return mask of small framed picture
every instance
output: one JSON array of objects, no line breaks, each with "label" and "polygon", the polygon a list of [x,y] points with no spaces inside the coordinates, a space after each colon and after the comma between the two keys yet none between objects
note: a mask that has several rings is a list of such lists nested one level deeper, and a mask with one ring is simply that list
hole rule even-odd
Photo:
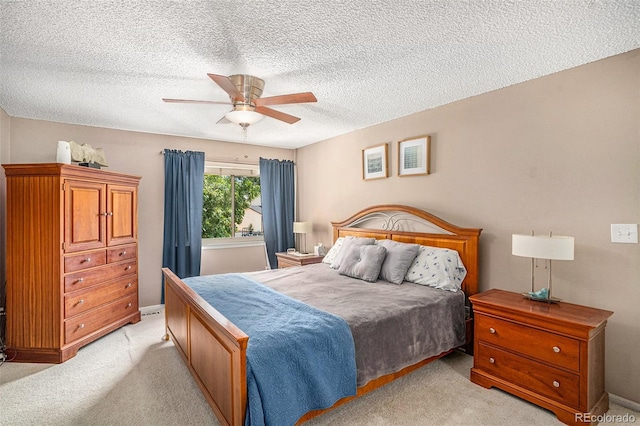
[{"label": "small framed picture", "polygon": [[362,175],[364,180],[369,180],[373,179],[386,178],[388,177],[388,143],[371,147],[362,150]]},{"label": "small framed picture", "polygon": [[407,176],[426,175],[430,173],[430,136],[427,135],[422,137],[398,142],[398,176]]}]

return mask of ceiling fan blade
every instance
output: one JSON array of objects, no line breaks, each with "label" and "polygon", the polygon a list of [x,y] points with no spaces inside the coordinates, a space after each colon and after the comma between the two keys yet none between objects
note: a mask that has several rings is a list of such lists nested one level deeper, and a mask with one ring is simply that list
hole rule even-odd
[{"label": "ceiling fan blade", "polygon": [[274,105],[283,104],[306,103],[311,102],[317,102],[316,98],[312,92],[301,92],[303,93],[298,93],[283,95],[261,98],[255,99],[255,105],[258,106]]},{"label": "ceiling fan blade", "polygon": [[285,122],[289,124],[292,124],[300,120],[300,118],[266,107],[262,106],[256,106],[255,111],[259,113]]},{"label": "ceiling fan blade", "polygon": [[228,93],[231,98],[235,101],[244,102],[245,100],[244,95],[240,92],[229,78],[230,77],[214,74],[210,74],[209,72],[208,76],[226,92]]},{"label": "ceiling fan blade", "polygon": [[169,103],[191,103],[212,104],[220,104],[229,105],[232,103],[228,102],[211,101],[203,100],[194,100],[178,99],[162,98],[163,101]]}]

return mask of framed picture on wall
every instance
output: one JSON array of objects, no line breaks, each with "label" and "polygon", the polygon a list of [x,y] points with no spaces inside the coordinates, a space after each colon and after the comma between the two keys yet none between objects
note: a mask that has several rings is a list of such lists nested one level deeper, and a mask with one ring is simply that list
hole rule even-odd
[{"label": "framed picture on wall", "polygon": [[407,176],[426,175],[430,173],[430,135],[398,142],[398,176]]},{"label": "framed picture on wall", "polygon": [[383,178],[388,178],[388,143],[383,144],[367,148],[362,150],[362,175],[364,180],[369,180]]}]

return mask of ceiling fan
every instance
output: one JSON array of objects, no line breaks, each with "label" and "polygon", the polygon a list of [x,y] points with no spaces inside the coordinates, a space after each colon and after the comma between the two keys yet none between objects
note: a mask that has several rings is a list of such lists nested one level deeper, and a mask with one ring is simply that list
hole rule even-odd
[{"label": "ceiling fan", "polygon": [[300,120],[300,118],[267,107],[267,105],[278,105],[300,103],[317,102],[316,97],[310,92],[297,93],[261,98],[264,85],[264,80],[251,75],[240,74],[228,76],[213,74],[206,74],[229,95],[231,102],[226,102],[199,100],[173,99],[163,98],[163,102],[175,103],[231,104],[234,108],[218,121],[218,123],[227,120],[239,125],[244,129],[251,125],[256,123],[266,116],[292,124]]}]

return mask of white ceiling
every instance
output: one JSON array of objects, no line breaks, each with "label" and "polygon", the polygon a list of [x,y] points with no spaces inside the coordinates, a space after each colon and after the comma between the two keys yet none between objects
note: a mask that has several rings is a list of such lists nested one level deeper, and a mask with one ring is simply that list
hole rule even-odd
[{"label": "white ceiling", "polygon": [[18,1],[0,0],[0,106],[11,116],[120,129],[245,143],[245,136],[237,124],[215,124],[232,107],[223,105],[173,104],[161,102],[161,97],[229,101],[228,96],[206,74],[253,74],[266,80],[263,97],[306,91],[315,93],[318,103],[272,107],[302,119],[293,126],[267,117],[247,130],[246,143],[294,148],[458,100],[587,63],[640,47],[640,0],[424,0],[266,1],[248,0],[208,1]]}]

